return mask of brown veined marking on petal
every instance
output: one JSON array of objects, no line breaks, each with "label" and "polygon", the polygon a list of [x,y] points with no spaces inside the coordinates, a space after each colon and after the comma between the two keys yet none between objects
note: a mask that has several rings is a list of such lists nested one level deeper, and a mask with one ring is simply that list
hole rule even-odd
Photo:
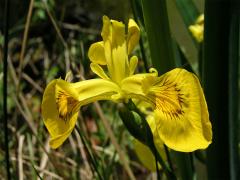
[{"label": "brown veined marking on petal", "polygon": [[65,121],[65,122],[69,119],[71,118],[72,114],[79,110],[80,104],[80,102],[75,99],[69,95],[69,94],[62,90],[57,91],[56,102],[59,114],[59,118]]},{"label": "brown veined marking on petal", "polygon": [[164,114],[172,119],[179,119],[184,113],[183,106],[188,106],[187,102],[185,100],[185,94],[181,93],[181,90],[176,82],[172,82],[165,78],[160,86],[158,86],[155,88],[154,89],[155,92],[156,108],[164,113]]}]

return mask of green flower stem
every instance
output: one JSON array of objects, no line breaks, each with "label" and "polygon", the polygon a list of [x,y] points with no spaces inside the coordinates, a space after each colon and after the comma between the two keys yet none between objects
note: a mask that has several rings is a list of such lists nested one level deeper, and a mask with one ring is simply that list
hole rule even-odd
[{"label": "green flower stem", "polygon": [[173,172],[173,166],[170,155],[168,148],[164,143],[164,148],[167,158],[169,165],[170,168]]},{"label": "green flower stem", "polygon": [[[129,101],[126,105],[126,107],[122,107],[120,110],[120,116],[124,124],[130,133],[137,139],[149,147],[157,160],[160,163],[168,178],[168,179],[175,180],[176,178],[173,172],[172,171],[167,165],[159,154],[155,146],[153,136],[150,128],[145,118],[145,116],[135,105],[130,99]],[[131,121],[128,120],[131,119]]]}]

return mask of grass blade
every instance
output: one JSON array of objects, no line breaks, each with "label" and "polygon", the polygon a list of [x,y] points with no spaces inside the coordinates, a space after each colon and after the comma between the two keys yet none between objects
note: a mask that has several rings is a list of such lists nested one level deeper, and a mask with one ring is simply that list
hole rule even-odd
[{"label": "grass blade", "polygon": [[172,40],[170,32],[168,17],[167,10],[166,1],[164,0],[142,0],[143,12],[144,18],[144,22],[148,38],[152,61],[153,66],[162,74],[166,72],[175,67],[174,55],[172,45]]},{"label": "grass blade", "polygon": [[199,12],[192,0],[174,0],[174,1],[176,4],[178,9],[181,14],[185,24],[187,27],[192,24],[194,24],[194,23],[199,15]]},{"label": "grass blade", "polygon": [[8,124],[7,105],[7,88],[8,86],[7,77],[8,70],[7,72],[8,66],[8,60],[7,62],[8,56],[8,35],[9,27],[10,1],[8,0],[5,1],[4,16],[4,51],[3,64],[4,62],[3,69],[3,110],[3,118],[4,130],[4,134],[5,140],[4,138],[5,144],[4,143],[5,153],[5,159],[6,165],[7,179],[10,180],[11,178],[10,169],[9,152],[9,148],[8,139],[9,141],[8,134]]},{"label": "grass blade", "polygon": [[[188,28],[185,24],[180,12],[179,11],[175,2],[173,1],[167,1],[168,12],[169,18],[169,22],[172,35],[172,36],[174,39],[178,46],[188,63],[190,63],[191,66],[194,67],[194,72],[199,72],[197,71],[198,67],[198,45],[192,35],[192,34],[188,33],[190,32]],[[180,66],[178,64],[180,63],[177,63],[177,67],[182,67],[183,67],[182,64]],[[175,61],[177,62],[177,60],[175,57]],[[187,65],[185,64],[183,64],[183,65]]]},{"label": "grass blade", "polygon": [[[142,28],[140,29],[144,29],[144,22],[143,17],[142,10],[140,2],[140,0],[131,0],[131,7],[134,17],[134,18],[140,26]],[[144,63],[144,68],[147,73],[149,68],[149,67],[145,51],[144,46],[143,35],[143,31],[145,30],[142,30],[141,33],[141,34],[140,38],[139,43],[142,59]]]},{"label": "grass blade", "polygon": [[84,136],[84,135],[81,130],[77,125],[75,128],[78,133],[79,134],[83,144],[86,149],[86,151],[89,157],[91,164],[96,172],[98,176],[98,177],[100,180],[104,180],[104,179],[101,173],[99,168],[99,164],[98,161],[92,153],[91,148],[90,148],[86,139]]},{"label": "grass blade", "polygon": [[205,0],[205,26],[203,50],[204,51],[203,58],[203,79],[206,96],[207,101],[210,114],[210,119],[212,123],[213,131],[213,142],[207,150],[207,161],[208,179],[230,179],[229,156],[229,116],[228,118],[229,110],[229,97],[226,95],[230,93],[228,88],[229,82],[228,76],[229,74],[229,65],[230,61],[229,56],[229,46],[228,48],[229,41],[230,19],[230,2],[226,0]]},{"label": "grass blade", "polygon": [[238,145],[239,139],[238,135],[239,131],[239,122],[238,118],[239,112],[238,113],[239,107],[239,103],[238,98],[239,100],[238,78],[239,70],[240,52],[239,47],[240,49],[240,18],[239,9],[235,8],[236,7],[240,8],[240,2],[238,1],[232,1],[231,8],[230,36],[229,43],[229,80],[229,118],[229,145],[230,167],[230,173],[231,179],[236,180],[240,178],[239,169],[240,168],[239,163],[240,161],[238,151]]}]

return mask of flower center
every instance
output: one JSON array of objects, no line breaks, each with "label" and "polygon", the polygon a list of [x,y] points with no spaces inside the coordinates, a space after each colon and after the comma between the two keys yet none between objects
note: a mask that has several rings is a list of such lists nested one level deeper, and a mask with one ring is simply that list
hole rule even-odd
[{"label": "flower center", "polygon": [[153,91],[155,92],[155,96],[156,108],[158,111],[162,111],[164,114],[172,119],[177,119],[185,113],[184,108],[188,106],[188,104],[185,100],[185,97],[189,95],[188,94],[184,94],[181,90],[176,83],[172,83],[168,81],[165,81],[162,86],[155,87]]},{"label": "flower center", "polygon": [[69,120],[73,114],[73,113],[78,111],[80,107],[80,102],[75,99],[68,94],[68,93],[63,90],[58,90],[56,94],[56,102],[59,114],[59,118],[65,121]]}]

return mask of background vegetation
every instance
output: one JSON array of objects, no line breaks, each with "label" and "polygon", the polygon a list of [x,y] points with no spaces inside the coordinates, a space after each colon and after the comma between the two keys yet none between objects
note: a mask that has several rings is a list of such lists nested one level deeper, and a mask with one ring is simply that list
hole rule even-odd
[{"label": "background vegetation", "polygon": [[[78,124],[80,131],[75,130],[63,146],[56,150],[51,150],[48,144],[49,136],[43,124],[40,108],[43,90],[48,82],[55,78],[64,77],[69,70],[75,75],[73,81],[92,78],[96,76],[89,70],[89,61],[87,54],[90,44],[99,40],[102,24],[102,16],[107,14],[110,18],[127,22],[130,17],[135,19],[141,27],[142,33],[140,44],[136,51],[140,59],[138,70],[142,72],[153,66],[163,73],[175,67],[183,67],[198,74],[204,86],[213,128],[213,143],[207,151],[199,151],[189,154],[172,152],[173,167],[180,179],[232,179],[239,178],[239,95],[239,16],[239,5],[237,1],[206,0],[206,4],[201,0],[174,0],[170,1],[138,0],[90,0],[69,1],[51,0],[36,0],[22,1],[12,0],[10,3],[8,52],[7,111],[9,141],[10,171],[12,179],[98,179],[97,172],[104,174],[104,179],[130,179],[131,174],[137,179],[156,179],[156,173],[152,173],[143,166],[136,156],[132,143],[132,138],[124,126],[118,114],[118,106],[110,102],[101,102],[86,106],[81,109]],[[205,10],[205,26],[204,43],[197,43],[188,30],[188,26],[194,23],[197,17]],[[0,109],[3,108],[3,80],[4,14],[0,13],[0,88],[1,94]],[[0,179],[7,179],[5,157],[6,147],[4,143],[4,131],[0,131]],[[160,37],[160,41],[155,44],[150,40],[155,37]],[[0,12],[4,12],[5,3],[1,0]],[[3,118],[1,118],[0,128],[4,129]],[[157,21],[153,16],[158,16],[161,21]],[[3,117],[3,111],[0,110],[0,116]],[[162,179],[167,178],[162,174]],[[167,2],[166,8],[163,4]]]}]

